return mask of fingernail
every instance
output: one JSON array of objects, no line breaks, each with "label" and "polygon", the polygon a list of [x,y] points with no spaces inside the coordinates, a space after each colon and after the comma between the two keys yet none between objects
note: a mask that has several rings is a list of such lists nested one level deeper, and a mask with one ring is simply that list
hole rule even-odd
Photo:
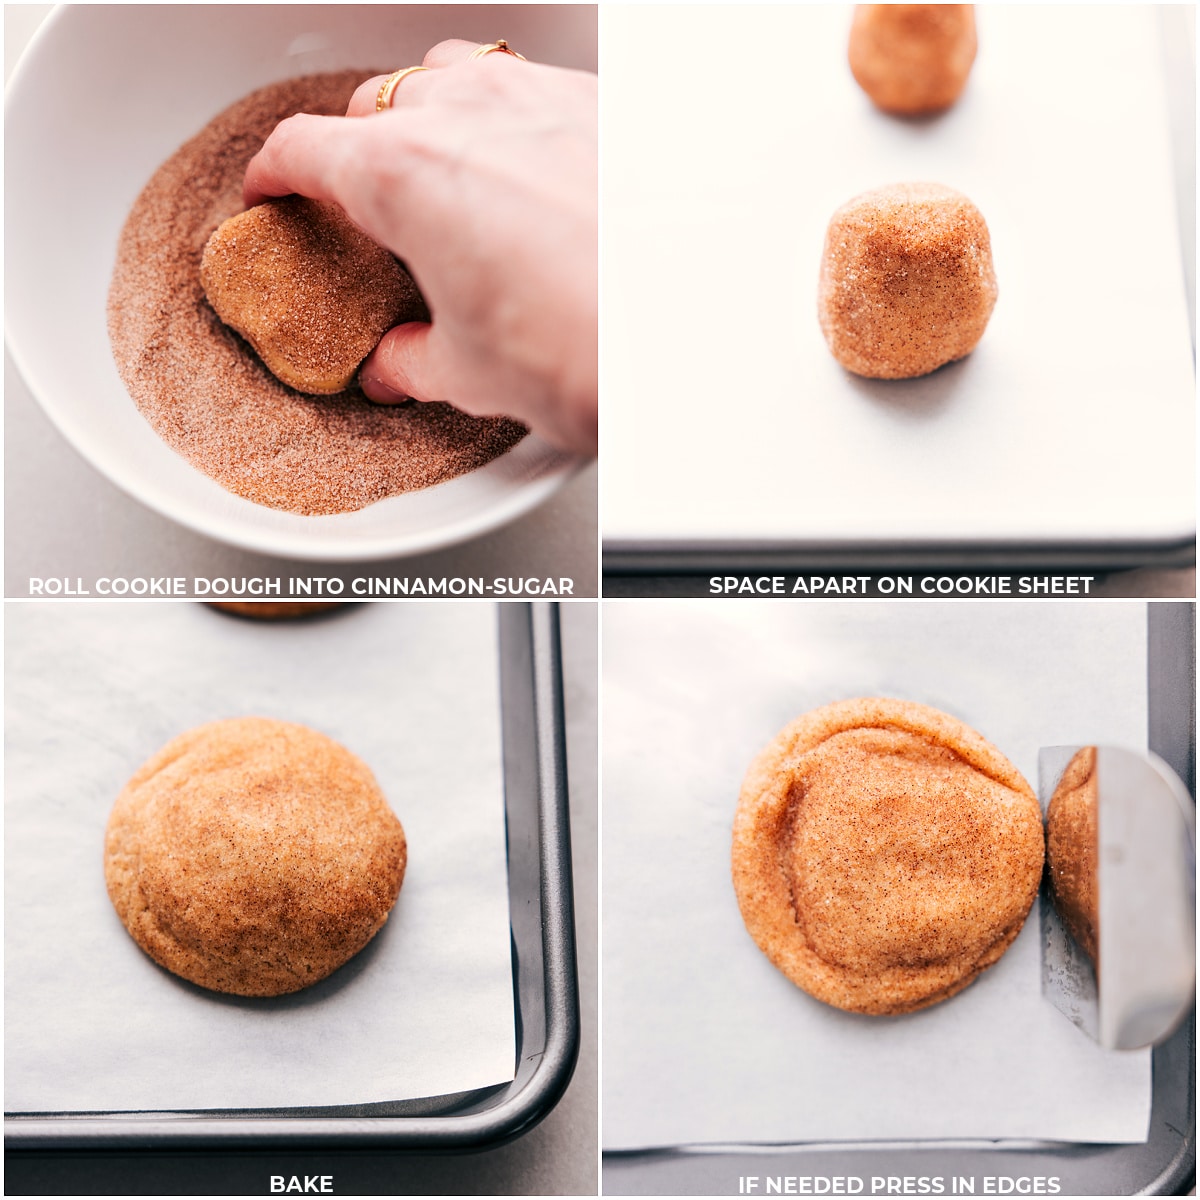
[{"label": "fingernail", "polygon": [[364,374],[360,379],[360,386],[367,397],[375,403],[395,405],[409,401],[413,398],[401,391],[392,387],[382,379]]}]

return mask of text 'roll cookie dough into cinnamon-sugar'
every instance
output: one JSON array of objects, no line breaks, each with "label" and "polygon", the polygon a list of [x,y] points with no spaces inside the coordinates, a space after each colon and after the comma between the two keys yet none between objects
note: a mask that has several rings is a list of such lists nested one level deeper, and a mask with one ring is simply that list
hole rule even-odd
[{"label": "text 'roll cookie dough into cinnamon-sugar'", "polygon": [[877,1015],[910,1012],[953,996],[1000,957],[1019,932],[1037,892],[1044,862],[1041,812],[1033,790],[1002,754],[959,720],[924,705],[891,699],[858,699],[834,703],[805,714],[786,727],[754,760],[743,783],[734,823],[732,860],[735,891],[747,930],[774,965],[811,996],[847,1011]]},{"label": "text 'roll cookie dough into cinnamon-sugar'", "polygon": [[982,338],[998,296],[988,228],[980,211],[966,196],[939,183],[896,183],[863,193],[839,208],[828,223],[818,285],[818,315],[823,334],[835,359],[850,372],[870,378],[897,379],[921,376],[970,354]]},{"label": "text 'roll cookie dough into cinnamon-sugar'", "polygon": [[241,718],[204,724],[173,739],[134,774],[114,804],[105,837],[105,874],[109,895],[122,922],[139,946],[162,967],[203,988],[245,996],[273,996],[297,991],[320,981],[360,951],[383,926],[399,894],[407,863],[406,835],[367,766],[337,742],[304,726],[262,718]]}]

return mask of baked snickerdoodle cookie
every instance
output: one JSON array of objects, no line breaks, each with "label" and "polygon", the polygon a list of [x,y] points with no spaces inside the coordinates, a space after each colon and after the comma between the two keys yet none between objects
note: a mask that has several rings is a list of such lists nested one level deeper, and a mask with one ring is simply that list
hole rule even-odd
[{"label": "baked snickerdoodle cookie", "polygon": [[256,717],[206,723],[175,738],[137,770],[118,798],[108,821],[104,875],[116,911],[138,945],[163,967],[204,988],[246,996],[272,996],[297,991],[323,979],[363,948],[383,925],[399,894],[407,859],[405,834],[368,768],[339,743],[303,726]]},{"label": "baked snickerdoodle cookie", "polygon": [[807,993],[838,1008],[871,1015],[913,1011],[952,996],[999,959],[1019,931],[1037,893],[1043,865],[1042,816],[1033,790],[998,750],[957,719],[921,704],[889,699],[857,699],[830,704],[793,720],[754,760],[742,786],[733,831],[733,880],[746,928],[774,964]]},{"label": "baked snickerdoodle cookie", "polygon": [[1074,755],[1062,775],[1049,803],[1047,814],[1047,857],[1054,904],[1067,928],[1094,962],[1098,962],[1098,889],[1097,866],[1099,837],[1097,803],[1096,750],[1094,746],[1084,748]]},{"label": "baked snickerdoodle cookie", "polygon": [[247,339],[269,370],[283,383],[305,393],[324,394],[340,392],[353,384],[360,365],[390,327],[408,321],[429,321],[428,309],[412,278],[398,261],[355,226],[338,206],[295,196],[262,203],[222,223],[206,242],[199,273],[207,298],[221,320]]}]

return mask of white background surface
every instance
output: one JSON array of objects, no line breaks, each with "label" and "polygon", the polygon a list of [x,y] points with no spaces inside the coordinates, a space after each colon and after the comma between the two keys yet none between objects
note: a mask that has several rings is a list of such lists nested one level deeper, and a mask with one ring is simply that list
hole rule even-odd
[{"label": "white background surface", "polygon": [[892,1018],[846,1014],[811,999],[771,965],[743,927],[730,879],[730,831],[742,776],[754,756],[788,721],[812,707],[856,695],[887,695],[934,705],[978,729],[1035,782],[1039,746],[1106,742],[1146,749],[1146,614],[1144,604],[807,603],[793,606],[746,601],[722,605],[681,602],[607,605],[604,615],[604,1148],[615,1149],[706,1143],[992,1138],[1138,1142],[1146,1139],[1150,1100],[1150,1054],[1104,1053],[1042,998],[1037,907],[1002,960],[956,997],[917,1013]]},{"label": "white background surface", "polygon": [[[963,99],[942,118],[904,122],[875,111],[844,64],[849,6],[631,6],[602,11],[602,55],[621,85],[603,99],[604,533],[606,540],[966,541],[1094,542],[1186,538],[1194,529],[1194,382],[1171,168],[1158,15],[1152,7],[1016,5],[979,10],[979,56]],[[978,204],[990,226],[1001,298],[984,339],[970,358],[916,382],[864,381],[843,371],[827,351],[816,320],[816,282],[825,226],[836,207],[867,188],[902,179],[932,179],[961,189]]]},{"label": "white background surface", "polygon": [[[6,1045],[5,1098],[8,1111],[296,1106],[359,1103],[444,1094],[511,1080],[515,1053],[500,745],[496,615],[490,604],[366,605],[305,622],[262,623],[236,619],[199,604],[9,604],[6,611]],[[292,996],[263,1001],[221,996],[185,983],[152,963],[125,932],[106,895],[102,863],[104,829],[115,796],[140,764],[173,736],[201,722],[238,715],[265,715],[311,725],[341,742],[367,762],[406,828],[410,861],[397,907],[372,944],[331,978]]]}]

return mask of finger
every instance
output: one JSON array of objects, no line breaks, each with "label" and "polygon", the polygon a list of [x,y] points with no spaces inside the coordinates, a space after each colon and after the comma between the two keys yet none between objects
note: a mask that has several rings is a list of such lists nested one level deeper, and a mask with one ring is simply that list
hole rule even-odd
[{"label": "finger", "polygon": [[[421,65],[430,69],[444,68],[466,62],[482,44],[458,39],[450,39],[437,44],[425,55]],[[346,115],[354,117],[376,114],[379,91],[389,76],[379,75],[367,80],[357,88],[348,106]],[[405,92],[403,99],[405,105],[421,101],[426,94],[431,81],[417,79],[415,74],[404,79],[393,94],[389,107],[394,107],[401,103],[399,92],[402,86]],[[500,57],[519,61],[510,54],[500,54]]]},{"label": "finger", "polygon": [[[454,67],[468,61],[470,57],[484,47],[483,42],[463,42],[451,37],[449,42],[439,42],[430,51],[421,62],[422,66],[437,68],[442,67]],[[505,59],[511,62],[524,62],[520,55],[490,48],[486,54],[479,57],[489,59]],[[498,42],[488,42],[487,47],[496,47]]]},{"label": "finger", "polygon": [[354,124],[344,118],[298,114],[281,122],[248,165],[243,183],[243,199],[248,208],[268,198],[298,193],[313,199],[340,201],[335,185],[343,155],[356,153],[356,140],[353,135]]},{"label": "finger", "polygon": [[350,117],[358,117],[371,115],[376,112],[376,101],[380,89],[388,77],[387,75],[380,75],[368,79],[357,88],[350,101],[345,116]]},{"label": "finger", "polygon": [[450,39],[434,45],[423,58],[423,65],[432,68],[446,67],[467,61],[470,56],[483,43],[454,39]]},{"label": "finger", "polygon": [[[371,116],[378,112],[377,103],[380,90],[390,76],[380,75],[367,80],[356,89],[347,108],[346,116],[351,117]],[[429,81],[420,79],[429,72],[415,71],[400,81],[393,92],[387,108],[394,107],[400,102],[400,91],[404,91],[406,101],[412,99],[412,91],[415,86],[423,91]]]},{"label": "finger", "polygon": [[382,404],[394,404],[410,398],[426,401],[440,401],[448,398],[444,382],[438,364],[438,344],[431,324],[413,322],[394,327],[384,337],[361,367],[359,377],[360,386],[369,399]]},{"label": "finger", "polygon": [[[470,60],[472,56],[483,47],[482,43],[451,39],[437,44],[427,53],[422,64],[431,68],[443,68],[457,65]],[[501,51],[496,49],[489,49],[487,55],[481,57],[504,59],[512,63],[523,62],[523,58],[514,53]],[[492,48],[499,43],[487,43]]]}]

